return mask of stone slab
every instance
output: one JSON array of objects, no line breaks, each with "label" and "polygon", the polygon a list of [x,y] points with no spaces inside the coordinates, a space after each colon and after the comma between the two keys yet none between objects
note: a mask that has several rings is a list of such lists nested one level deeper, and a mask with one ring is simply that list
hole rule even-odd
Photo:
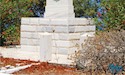
[{"label": "stone slab", "polygon": [[21,38],[21,45],[28,45],[35,46],[39,45],[40,41],[39,43],[39,39],[33,39],[25,38]]},{"label": "stone slab", "polygon": [[53,36],[53,40],[76,40],[80,39],[80,37],[81,33],[53,33],[53,34],[52,38]]},{"label": "stone slab", "polygon": [[95,29],[95,26],[36,26],[26,25],[22,25],[21,27],[21,31],[24,32],[44,32],[57,33],[72,33],[77,32],[75,33],[80,32],[84,32],[91,31],[95,31],[96,27]]},{"label": "stone slab", "polygon": [[55,54],[61,54],[66,55],[71,54],[76,51],[79,50],[75,47],[68,48],[58,47],[52,47],[52,53]]},{"label": "stone slab", "polygon": [[[47,25],[60,26],[68,26],[66,25],[73,26],[77,26],[75,25],[80,26],[78,25],[82,26],[89,25],[93,25],[93,21],[91,19],[81,18],[70,18],[66,19],[68,18],[63,19],[59,18],[58,19],[54,18],[50,19],[46,18],[31,18],[33,17],[29,18],[31,17],[27,18],[23,17],[22,19],[21,17],[21,25],[43,25],[41,26]],[[35,20],[34,21],[34,19],[35,19]]]},{"label": "stone slab", "polygon": [[46,62],[52,59],[52,35],[49,33],[41,33],[40,36],[40,61],[45,62]]},{"label": "stone slab", "polygon": [[[24,51],[23,51],[19,48],[1,48],[0,46],[0,53],[4,56],[2,57],[9,58],[13,58],[17,59],[28,60],[39,61],[40,59],[40,53],[36,51],[37,52],[34,52],[30,51],[30,52],[26,50]],[[73,60],[66,59],[68,58],[68,55],[58,54],[54,55],[56,54],[52,54],[52,58],[51,61],[47,61],[50,63],[64,64],[71,65],[73,62]]]},{"label": "stone slab", "polygon": [[27,25],[21,25],[21,31],[25,31],[32,32],[36,32],[37,30],[37,26]]},{"label": "stone slab", "polygon": [[52,45],[53,43],[53,47],[62,47],[66,48],[73,47],[77,44],[76,43],[75,41],[71,41],[59,40],[53,40]]},{"label": "stone slab", "polygon": [[[52,39],[55,40],[76,40],[80,39],[80,35],[82,35],[82,33],[69,33],[71,34],[67,33],[51,33],[52,35]],[[21,38],[35,39],[39,39],[39,36],[40,32],[36,33],[37,32],[21,32]]]},{"label": "stone slab", "polygon": [[21,32],[21,38],[25,38],[32,39],[38,39],[39,37],[39,33],[33,32]]},{"label": "stone slab", "polygon": [[80,32],[90,32],[91,30],[91,32],[96,30],[95,26],[70,26],[69,28],[69,32],[77,32],[75,33]]},{"label": "stone slab", "polygon": [[26,25],[30,23],[30,22],[29,18],[24,17],[22,18],[21,19],[21,25],[26,24]]},{"label": "stone slab", "polygon": [[21,51],[34,52],[39,52],[40,50],[40,46],[36,46],[28,45],[23,45],[22,43],[20,51],[21,49]]},{"label": "stone slab", "polygon": [[[52,42],[52,46],[57,47],[67,47],[65,48],[70,47],[74,47],[76,43],[74,41],[70,41],[66,40],[68,41],[62,40],[53,40]],[[37,39],[33,39],[25,38],[21,38],[21,45],[34,46],[39,46],[40,44],[39,40],[40,41],[41,40]]]}]

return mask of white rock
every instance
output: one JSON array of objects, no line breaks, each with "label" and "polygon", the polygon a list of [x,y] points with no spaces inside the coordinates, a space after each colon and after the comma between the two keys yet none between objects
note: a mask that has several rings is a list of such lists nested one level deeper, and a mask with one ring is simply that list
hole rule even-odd
[{"label": "white rock", "polygon": [[24,65],[26,66],[22,66],[10,69],[2,70],[0,70],[0,73],[6,73],[10,74],[18,71],[26,68],[31,67],[31,65]]},{"label": "white rock", "polygon": [[0,75],[12,75],[12,74],[0,73]]},{"label": "white rock", "polygon": [[11,65],[8,65],[4,67],[7,68],[7,69],[11,67]]},{"label": "white rock", "polygon": [[1,67],[1,70],[6,70],[8,68],[5,67]]}]

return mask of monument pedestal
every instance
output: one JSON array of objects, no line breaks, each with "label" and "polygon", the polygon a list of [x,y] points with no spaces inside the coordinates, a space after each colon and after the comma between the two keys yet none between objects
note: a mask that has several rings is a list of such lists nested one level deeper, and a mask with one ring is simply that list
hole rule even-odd
[{"label": "monument pedestal", "polygon": [[[52,56],[52,60],[51,60],[53,63],[61,63],[61,62],[65,62],[65,65],[66,63],[71,63],[71,62],[69,62],[69,59],[68,59],[70,55],[75,53],[75,51],[78,51],[79,50],[79,44],[81,43],[79,41],[80,40],[80,36],[83,35],[85,33],[93,34],[95,32],[95,25],[93,25],[93,23],[91,22],[91,20],[88,19],[85,19],[85,18],[75,18],[75,14],[74,14],[74,6],[73,6],[73,0],[47,0],[45,10],[44,18],[23,18],[21,19],[21,48],[22,50],[25,50],[30,52],[41,52],[40,47],[43,47],[42,49],[43,49],[43,53],[40,53],[45,56],[44,53],[46,53],[45,51],[48,50],[48,48],[45,48],[46,50],[43,49],[44,47],[43,46],[40,46],[40,35],[38,34],[47,32],[52,35],[52,40],[51,39],[52,49],[50,49],[51,51],[50,52],[52,52],[51,55],[49,53],[47,53],[48,55],[46,55],[46,57],[50,56],[51,57]],[[45,41],[45,40],[42,40]],[[47,47],[47,46],[44,46]]]},{"label": "monument pedestal", "polygon": [[[95,30],[95,27],[91,21],[91,20],[83,18],[66,19],[53,19],[37,18],[22,18],[21,27],[21,46],[22,50],[26,50],[30,52],[39,52],[40,50],[40,35],[38,34],[47,32],[50,33],[52,36],[52,54],[57,54],[66,55],[67,57],[79,50],[78,48],[80,41],[79,43],[80,37],[80,36],[87,32],[87,33],[94,34]],[[55,60],[53,59],[55,61],[56,61],[56,57]]]}]

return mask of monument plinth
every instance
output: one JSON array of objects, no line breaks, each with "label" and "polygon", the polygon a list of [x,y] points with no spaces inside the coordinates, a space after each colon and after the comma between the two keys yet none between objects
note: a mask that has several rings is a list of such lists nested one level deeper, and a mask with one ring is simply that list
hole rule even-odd
[{"label": "monument plinth", "polygon": [[[67,64],[71,64],[71,62],[68,58],[71,54],[75,53],[75,51],[79,50],[78,46],[80,42],[79,42],[81,35],[86,34],[84,33],[93,34],[95,31],[95,26],[91,21],[91,20],[84,18],[75,18],[73,2],[73,0],[47,0],[47,5],[46,3],[44,18],[22,18],[21,21],[21,49],[27,51],[32,52],[34,52],[32,51],[41,53],[40,48],[40,41],[42,42],[40,39],[39,34],[41,34],[47,32],[52,35],[52,41],[51,39],[52,45],[52,49],[48,48],[53,51],[48,51],[46,52],[51,52],[53,53],[48,53],[47,57],[48,56],[52,57],[51,62],[56,63]],[[43,41],[45,41],[44,39]],[[47,42],[48,44],[48,41]],[[32,55],[31,56],[32,58]]]}]

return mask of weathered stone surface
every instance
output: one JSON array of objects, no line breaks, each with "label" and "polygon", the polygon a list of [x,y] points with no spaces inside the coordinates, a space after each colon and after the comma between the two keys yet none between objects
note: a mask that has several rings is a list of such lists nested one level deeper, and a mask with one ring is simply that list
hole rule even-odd
[{"label": "weathered stone surface", "polygon": [[23,32],[27,32],[25,31],[30,32],[36,32],[37,31],[36,27],[37,28],[36,26],[28,25],[21,25],[21,31]]},{"label": "weathered stone surface", "polygon": [[30,23],[28,24],[33,25],[38,25],[39,23],[39,18],[29,18]]},{"label": "weathered stone surface", "polygon": [[40,42],[39,43],[39,39],[33,39],[25,38],[21,38],[21,45],[27,45],[31,46],[29,45],[34,46],[38,46]]},{"label": "weathered stone surface", "polygon": [[53,46],[56,47],[64,47],[65,48],[74,47],[76,43],[75,43],[72,41],[67,41],[63,40],[65,41],[59,40],[53,40]]},{"label": "weathered stone surface", "polygon": [[62,54],[66,55],[71,54],[78,50],[76,47],[67,48],[59,47],[53,47],[52,49],[52,53],[55,54]]},{"label": "weathered stone surface", "polygon": [[45,62],[50,61],[52,58],[52,35],[49,33],[41,33],[40,36],[40,61]]},{"label": "weathered stone surface", "polygon": [[33,32],[21,32],[21,38],[25,38],[34,39],[39,39],[39,33]]},{"label": "weathered stone surface", "polygon": [[71,34],[67,33],[53,33],[53,37],[52,35],[54,41],[55,40],[76,40],[80,39],[80,37],[81,33],[69,33]]},{"label": "weathered stone surface", "polygon": [[52,33],[54,29],[53,30],[53,26],[37,26],[37,31],[40,32],[51,32]]},{"label": "weathered stone surface", "polygon": [[40,46],[27,45],[23,45],[22,43],[21,47],[21,51],[28,51],[29,53],[32,52],[39,52],[40,50]]},{"label": "weathered stone surface", "polygon": [[95,26],[70,26],[69,28],[69,32],[86,32],[91,31],[95,31]]},{"label": "weathered stone surface", "polygon": [[[67,33],[51,33],[52,35],[52,39],[55,40],[76,40],[80,39],[80,37],[81,33],[69,33],[71,34]],[[34,39],[39,39],[39,33],[42,33],[40,32],[21,32],[21,38],[25,38]]]},{"label": "weathered stone surface", "polygon": [[57,18],[59,19],[55,18],[50,19],[48,18],[22,18],[21,20],[21,24],[24,25],[40,25],[45,26],[43,25],[53,26],[51,25],[56,26],[68,26],[66,25],[71,26],[77,26],[75,25],[80,26],[78,25],[82,26],[89,25],[93,25],[93,21],[91,19],[81,18]]},{"label": "weathered stone surface", "polygon": [[21,18],[21,25],[25,24],[23,25],[28,24],[31,22],[29,22],[29,18]]},{"label": "weathered stone surface", "polygon": [[31,32],[37,32],[35,33],[40,32],[44,32],[57,33],[74,33],[77,32],[75,33],[82,32],[86,32],[95,31],[95,26],[90,26],[92,25],[88,26],[39,26],[35,25],[37,26],[33,25],[34,26],[30,25],[23,25],[21,26],[22,28],[21,29],[24,33],[24,31]]}]

